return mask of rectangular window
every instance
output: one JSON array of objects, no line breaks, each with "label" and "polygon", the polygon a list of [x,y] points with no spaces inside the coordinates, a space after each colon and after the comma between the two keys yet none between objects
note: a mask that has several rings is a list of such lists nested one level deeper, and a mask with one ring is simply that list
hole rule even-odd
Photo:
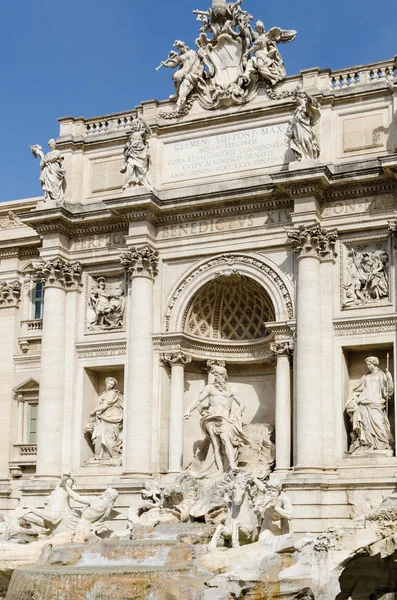
[{"label": "rectangular window", "polygon": [[34,290],[34,296],[33,300],[34,304],[34,319],[42,319],[43,314],[44,292],[43,283],[36,283]]},{"label": "rectangular window", "polygon": [[28,444],[37,444],[37,424],[38,404],[29,404],[28,409]]}]

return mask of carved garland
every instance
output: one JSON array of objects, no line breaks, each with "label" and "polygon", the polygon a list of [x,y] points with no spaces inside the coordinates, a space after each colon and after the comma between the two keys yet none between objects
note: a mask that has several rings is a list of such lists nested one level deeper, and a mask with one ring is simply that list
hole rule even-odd
[{"label": "carved garland", "polygon": [[237,263],[246,264],[256,268],[271,277],[274,282],[279,288],[283,296],[289,319],[293,319],[293,305],[291,297],[285,284],[279,275],[268,265],[256,258],[241,255],[225,254],[202,265],[184,280],[174,294],[167,308],[165,320],[165,331],[168,332],[172,311],[180,295],[187,286],[199,275],[215,266],[220,266],[226,264],[233,266]]}]

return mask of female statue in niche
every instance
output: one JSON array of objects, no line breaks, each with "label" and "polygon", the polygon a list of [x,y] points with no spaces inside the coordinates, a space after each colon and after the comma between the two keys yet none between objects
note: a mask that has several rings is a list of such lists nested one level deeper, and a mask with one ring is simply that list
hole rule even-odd
[{"label": "female statue in niche", "polygon": [[362,377],[359,383],[352,391],[347,402],[346,411],[350,418],[352,426],[350,454],[359,455],[378,451],[391,456],[394,442],[388,417],[388,403],[394,392],[393,380],[388,369],[384,372],[379,369],[379,359],[375,357],[368,357],[365,361],[368,368],[368,373]]},{"label": "female statue in niche", "polygon": [[95,455],[87,462],[115,465],[121,465],[122,447],[123,409],[123,399],[121,394],[117,388],[118,381],[112,377],[105,378],[106,389],[99,398],[99,404],[90,414],[90,420],[84,430],[84,434],[89,434]]}]

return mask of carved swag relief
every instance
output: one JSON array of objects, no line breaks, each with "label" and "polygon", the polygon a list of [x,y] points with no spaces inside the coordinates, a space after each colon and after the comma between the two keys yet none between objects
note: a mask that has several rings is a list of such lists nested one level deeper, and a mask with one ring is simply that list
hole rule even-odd
[{"label": "carved swag relief", "polygon": [[345,263],[343,268],[342,285],[342,306],[344,309],[351,308],[359,308],[375,304],[384,303],[388,303],[390,299],[390,278],[389,253],[386,244],[371,244],[367,245],[345,247]]}]

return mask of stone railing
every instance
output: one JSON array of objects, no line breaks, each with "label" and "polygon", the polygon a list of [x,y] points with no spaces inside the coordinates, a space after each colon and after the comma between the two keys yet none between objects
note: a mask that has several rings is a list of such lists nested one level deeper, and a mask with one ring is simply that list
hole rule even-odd
[{"label": "stone railing", "polygon": [[87,136],[91,136],[129,129],[135,114],[128,114],[126,115],[110,116],[109,118],[90,120],[85,121],[85,131]]},{"label": "stone railing", "polygon": [[37,336],[37,333],[41,337],[43,323],[41,319],[34,320],[25,320],[21,321],[21,335],[28,336],[28,337],[33,336]]},{"label": "stone railing", "polygon": [[397,59],[393,59],[388,61],[373,63],[336,71],[331,71],[329,76],[331,89],[340,89],[352,87],[365,84],[386,81],[388,77],[396,77],[397,73]]},{"label": "stone railing", "polygon": [[21,457],[22,456],[36,456],[37,454],[37,445],[35,444],[22,444],[24,445],[19,445],[19,449]]}]

